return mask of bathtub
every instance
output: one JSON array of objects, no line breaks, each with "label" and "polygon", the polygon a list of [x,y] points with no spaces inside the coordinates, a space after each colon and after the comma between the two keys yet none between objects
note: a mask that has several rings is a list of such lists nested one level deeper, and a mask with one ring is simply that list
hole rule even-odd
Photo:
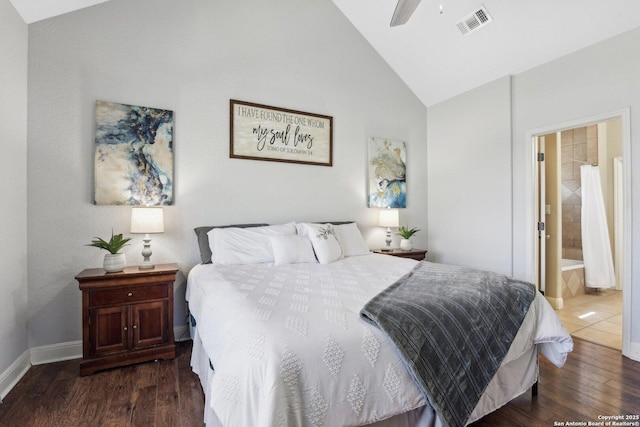
[{"label": "bathtub", "polygon": [[568,271],[577,269],[584,268],[584,262],[580,260],[566,259],[562,259],[561,262],[561,271]]},{"label": "bathtub", "polygon": [[586,293],[585,283],[584,264],[582,260],[562,259],[561,267],[562,283],[562,290],[563,298],[567,299],[577,295],[584,294]]}]

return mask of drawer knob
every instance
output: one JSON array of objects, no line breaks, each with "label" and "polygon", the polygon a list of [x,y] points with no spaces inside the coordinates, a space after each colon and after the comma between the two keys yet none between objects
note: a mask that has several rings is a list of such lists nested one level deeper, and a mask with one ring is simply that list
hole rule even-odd
[{"label": "drawer knob", "polygon": [[132,291],[131,293],[130,291],[127,295],[128,297],[132,297],[133,295]]},{"label": "drawer knob", "polygon": [[137,325],[133,325],[133,329],[137,329]]},{"label": "drawer knob", "polygon": [[125,331],[129,330],[127,329],[129,328],[125,326],[123,329]]}]

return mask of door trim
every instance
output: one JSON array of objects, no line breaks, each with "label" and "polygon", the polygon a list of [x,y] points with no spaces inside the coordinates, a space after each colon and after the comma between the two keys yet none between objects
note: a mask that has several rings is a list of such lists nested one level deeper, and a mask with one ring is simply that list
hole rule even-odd
[{"label": "door trim", "polygon": [[[538,135],[533,138],[536,173],[537,178],[534,182],[534,191],[536,194],[534,211],[536,212],[536,221],[538,225],[535,231],[534,242],[536,257],[537,284],[539,289],[545,296],[546,292],[546,243],[544,238],[546,234],[546,230],[539,230],[539,223],[544,224],[545,229],[547,225],[543,207],[545,198],[546,170],[545,157],[545,149],[546,139],[545,135]],[[543,161],[537,157],[542,153]]]},{"label": "door trim", "polygon": [[[630,106],[619,110],[570,121],[553,124],[526,131],[526,140],[530,144],[530,148],[533,152],[534,146],[531,142],[538,136],[584,126],[615,119],[621,119],[622,123],[623,167],[623,225],[624,229],[623,254],[623,296],[623,318],[622,354],[636,361],[640,361],[640,343],[631,342],[631,297],[631,271],[632,249],[631,243],[632,229],[631,219],[632,215],[631,145],[630,112]],[[537,275],[538,268],[535,251],[535,242],[532,248],[530,263],[532,273]],[[534,155],[528,160],[532,162],[529,166],[532,173],[532,182],[536,183],[537,175],[536,157]],[[535,228],[537,232],[535,216],[530,214],[527,220],[527,233],[532,233]],[[531,212],[535,212],[537,192],[531,191],[530,200]]]}]

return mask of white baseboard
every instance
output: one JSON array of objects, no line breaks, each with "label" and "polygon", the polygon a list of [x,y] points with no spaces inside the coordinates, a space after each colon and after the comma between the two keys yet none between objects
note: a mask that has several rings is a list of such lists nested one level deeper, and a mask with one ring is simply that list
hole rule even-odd
[{"label": "white baseboard", "polygon": [[[31,348],[31,364],[36,365],[44,364],[79,358],[82,358],[82,341],[75,341],[70,342]],[[188,325],[174,326],[174,333],[175,341],[184,341],[190,339]]]},{"label": "white baseboard", "polygon": [[31,365],[37,365],[56,362],[73,359],[80,358],[82,357],[82,341],[72,341],[74,342],[69,342],[43,346],[31,348]]},{"label": "white baseboard", "polygon": [[30,350],[28,349],[0,375],[0,402],[6,396],[26,373],[31,366],[30,359]]},{"label": "white baseboard", "polygon": [[[80,358],[82,357],[82,341],[73,341],[64,343],[35,347],[28,349],[4,372],[0,374],[0,400],[6,396],[28,370],[33,365],[38,365]],[[174,333],[175,341],[185,341],[191,339],[189,331],[188,325],[174,326]]]},{"label": "white baseboard", "polygon": [[191,340],[190,331],[188,325],[181,325],[183,326],[178,326],[174,327],[174,338],[176,342]]},{"label": "white baseboard", "polygon": [[623,343],[623,355],[635,361],[640,361],[640,343],[630,341],[627,347],[625,347]]}]

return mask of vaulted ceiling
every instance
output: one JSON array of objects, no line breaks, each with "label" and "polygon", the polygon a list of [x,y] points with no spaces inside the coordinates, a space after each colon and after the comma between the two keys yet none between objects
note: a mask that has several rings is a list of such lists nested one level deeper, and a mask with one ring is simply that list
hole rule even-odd
[{"label": "vaulted ceiling", "polygon": [[[516,74],[634,28],[640,26],[640,0],[483,0],[422,0],[410,20],[404,25],[391,28],[389,24],[396,5],[396,0],[332,0],[347,18],[380,54],[425,105],[429,106],[506,75]],[[26,22],[30,23],[107,1],[102,0],[10,0]],[[463,35],[456,24],[483,5],[492,20],[486,24]],[[640,54],[640,50],[629,54]]]}]

